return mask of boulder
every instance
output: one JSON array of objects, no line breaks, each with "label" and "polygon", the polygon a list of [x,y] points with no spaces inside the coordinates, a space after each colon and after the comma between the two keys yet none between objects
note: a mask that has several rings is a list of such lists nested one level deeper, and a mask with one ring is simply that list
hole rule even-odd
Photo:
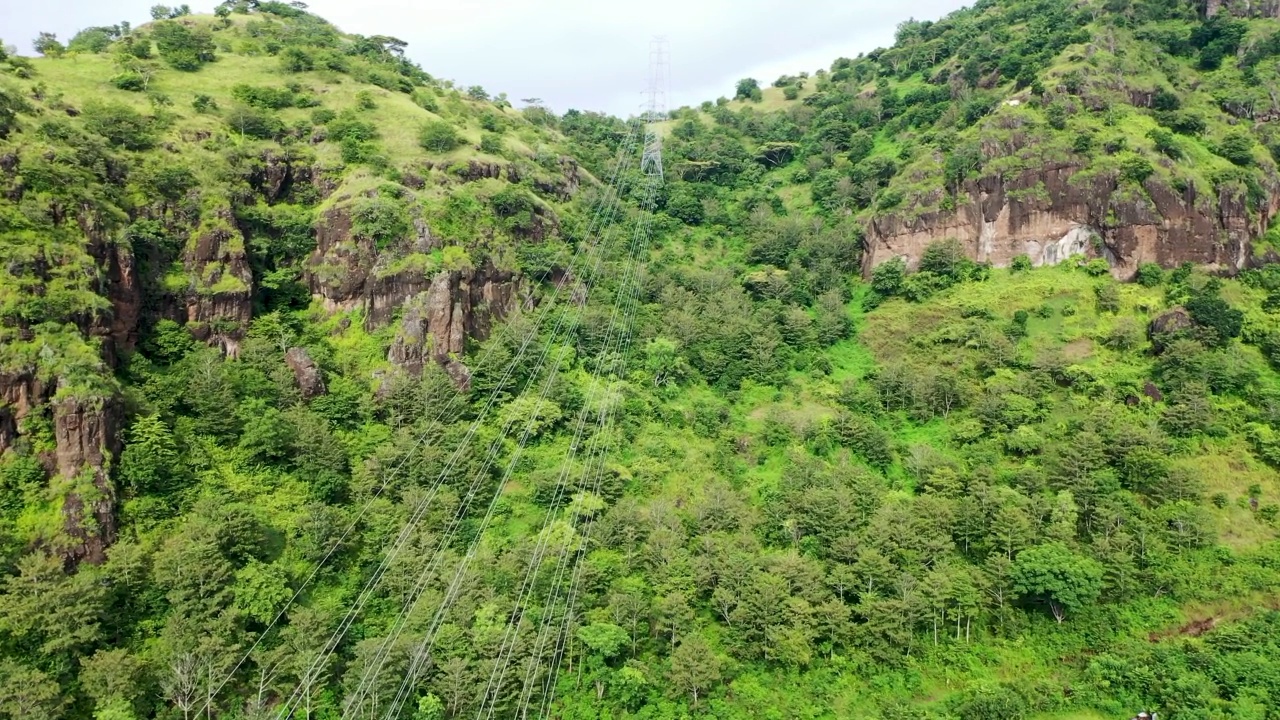
[{"label": "boulder", "polygon": [[309,400],[320,395],[324,395],[327,391],[320,368],[309,355],[305,348],[299,347],[293,347],[288,349],[285,355],[285,361],[293,372],[297,383],[304,399]]},{"label": "boulder", "polygon": [[1150,324],[1148,330],[1148,335],[1157,353],[1162,352],[1167,345],[1169,339],[1187,334],[1196,327],[1196,323],[1189,313],[1182,307],[1175,307],[1157,316]]}]

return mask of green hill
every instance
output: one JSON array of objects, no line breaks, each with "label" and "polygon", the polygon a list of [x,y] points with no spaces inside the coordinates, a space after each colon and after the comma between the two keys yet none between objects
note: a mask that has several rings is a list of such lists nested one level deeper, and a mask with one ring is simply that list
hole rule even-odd
[{"label": "green hill", "polygon": [[431,77],[394,37],[346,35],[297,4],[239,0],[207,16],[167,10],[147,25],[85,29],[65,45],[42,36],[40,58],[0,57],[0,717],[14,718],[499,717],[622,718],[1121,718],[1151,709],[1164,718],[1268,718],[1280,711],[1280,373],[1280,282],[1271,220],[1280,204],[1274,82],[1280,67],[1280,18],[1269,3],[985,0],[936,22],[904,22],[895,45],[808,75],[738,83],[737,97],[677,110],[662,126],[666,181],[656,192],[641,171],[636,124],[596,113],[525,108]]}]

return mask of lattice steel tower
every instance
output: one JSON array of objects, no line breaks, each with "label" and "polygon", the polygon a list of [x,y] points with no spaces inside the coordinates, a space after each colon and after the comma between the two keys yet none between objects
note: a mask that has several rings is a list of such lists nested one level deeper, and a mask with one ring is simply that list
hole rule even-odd
[{"label": "lattice steel tower", "polygon": [[663,177],[662,146],[662,137],[656,124],[665,121],[668,116],[667,102],[669,89],[670,59],[669,44],[665,37],[655,37],[650,44],[650,65],[646,107],[643,117],[645,124],[645,144],[642,157],[641,169],[648,175],[661,181]]}]

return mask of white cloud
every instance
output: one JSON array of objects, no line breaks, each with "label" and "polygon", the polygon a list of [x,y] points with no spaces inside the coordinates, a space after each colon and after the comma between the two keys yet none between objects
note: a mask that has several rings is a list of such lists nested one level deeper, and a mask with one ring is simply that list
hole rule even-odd
[{"label": "white cloud", "polygon": [[[838,56],[852,56],[892,42],[895,25],[908,18],[935,19],[967,3],[963,0],[905,0],[891,4],[873,0],[651,0],[647,4],[589,0],[310,0],[310,8],[350,33],[393,35],[409,43],[408,54],[430,73],[467,85],[480,84],[493,93],[507,92],[511,98],[541,97],[559,111],[573,107],[629,114],[640,107],[647,71],[649,40],[656,35],[667,36],[672,50],[671,105],[692,104],[732,93],[736,79],[752,76],[767,84],[781,74],[826,67]],[[128,19],[142,23],[153,0],[104,3],[100,0],[46,0],[40,3],[1,0],[7,40],[26,48],[38,30],[53,30],[66,39],[80,27]],[[208,10],[211,3],[196,2],[195,10]]]}]

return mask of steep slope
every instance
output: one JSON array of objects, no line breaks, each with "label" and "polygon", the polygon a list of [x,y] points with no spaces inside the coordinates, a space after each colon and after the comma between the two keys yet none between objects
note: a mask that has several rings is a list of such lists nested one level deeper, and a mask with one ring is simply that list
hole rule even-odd
[{"label": "steep slope", "polygon": [[[388,325],[411,299],[425,309],[392,359],[427,355],[465,384],[468,372],[457,360],[469,340],[486,338],[493,321],[536,299],[536,287],[565,249],[561,225],[575,223],[569,203],[583,178],[574,162],[557,153],[558,136],[476,90],[469,96],[435,81],[403,58],[399,40],[345,36],[324,21],[284,3],[225,5],[217,17],[184,15],[132,29],[91,29],[79,35],[67,53],[51,47],[45,60],[9,59],[1,103],[10,110],[3,129],[4,306],[0,313],[0,451],[31,437],[40,418],[53,418],[59,475],[76,479],[85,465],[96,469],[97,530],[85,529],[78,483],[68,486],[64,505],[69,561],[87,557],[99,562],[115,534],[115,492],[106,480],[106,458],[119,454],[120,393],[111,371],[159,321],[173,321],[234,358],[254,315],[306,306],[313,295],[331,310],[358,310],[368,330]],[[526,246],[536,246],[536,267],[529,267]],[[420,373],[421,359],[406,364]]]},{"label": "steep slope", "polygon": [[[1280,202],[1280,180],[1271,148],[1280,150],[1273,122],[1280,114],[1275,93],[1280,27],[1269,4],[1231,3],[1027,0],[979,3],[936,22],[908,22],[899,27],[897,43],[808,77],[782,77],[769,103],[751,103],[752,83],[738,89],[741,102],[680,112],[673,131],[691,196],[702,198],[716,194],[704,186],[730,182],[754,160],[766,168],[769,185],[807,184],[814,203],[832,214],[855,213],[866,225],[865,271],[899,256],[913,269],[927,244],[950,237],[960,238],[971,258],[1004,267],[1024,253],[1036,264],[1053,264],[1075,253],[1107,258],[1119,278],[1130,278],[1143,261],[1173,267],[1185,261],[1235,272],[1266,252],[1271,240],[1267,233]],[[713,119],[707,138],[727,132],[748,142],[731,157],[697,135]]]},{"label": "steep slope", "polygon": [[[232,0],[209,16],[174,15],[139,28],[88,28],[64,48],[43,37],[44,58],[0,60],[0,718],[72,719],[317,717],[810,718],[1101,720],[1154,709],[1167,718],[1270,717],[1280,711],[1280,603],[1280,265],[1269,264],[1270,139],[1263,84],[1240,84],[1251,52],[1268,79],[1274,10],[1269,3],[987,1],[936,23],[905,23],[897,46],[765,89],[744,81],[739,99],[683,109],[666,125],[667,183],[650,211],[633,165],[618,172],[624,204],[609,202],[614,159],[634,139],[625,120],[587,112],[515,111],[477,87],[460,91],[405,61],[395,38],[346,36],[295,3]],[[1252,256],[1242,269],[1225,237],[1244,238]],[[1195,202],[1165,196],[1181,176]]]}]

